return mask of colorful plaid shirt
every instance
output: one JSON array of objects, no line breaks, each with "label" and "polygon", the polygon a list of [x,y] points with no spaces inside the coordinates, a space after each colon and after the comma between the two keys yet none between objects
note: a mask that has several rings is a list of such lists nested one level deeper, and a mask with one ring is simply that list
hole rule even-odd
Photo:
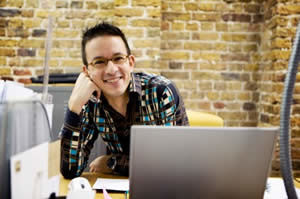
[{"label": "colorful plaid shirt", "polygon": [[87,165],[89,155],[95,141],[100,134],[107,147],[108,151],[112,156],[108,161],[108,165],[112,168],[115,173],[122,175],[128,175],[129,165],[129,157],[130,125],[164,125],[168,126],[177,125],[189,125],[183,102],[175,85],[169,80],[161,76],[147,74],[145,73],[132,73],[131,78],[131,82],[128,88],[129,94],[129,102],[127,106],[127,112],[125,117],[113,109],[102,94],[98,103],[90,99],[82,110],[80,116],[68,110],[65,117],[65,122],[61,134],[61,172],[65,178],[71,178],[79,176]]}]

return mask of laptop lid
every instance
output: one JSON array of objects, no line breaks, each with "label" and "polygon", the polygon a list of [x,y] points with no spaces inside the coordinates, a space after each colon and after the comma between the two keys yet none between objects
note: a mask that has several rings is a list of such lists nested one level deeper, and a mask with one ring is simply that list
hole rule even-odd
[{"label": "laptop lid", "polygon": [[130,199],[165,198],[188,199],[197,198],[263,198],[266,181],[268,175],[278,128],[233,127],[224,127],[220,128],[210,127],[189,127],[177,126],[173,127],[151,126],[132,126],[131,131],[130,166]]}]

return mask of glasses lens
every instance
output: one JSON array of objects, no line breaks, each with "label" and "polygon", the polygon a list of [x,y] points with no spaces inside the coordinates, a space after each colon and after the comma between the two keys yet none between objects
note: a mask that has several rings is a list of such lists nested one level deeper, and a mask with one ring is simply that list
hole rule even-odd
[{"label": "glasses lens", "polygon": [[112,59],[112,62],[115,64],[123,64],[126,60],[127,56],[125,55],[116,55],[118,56],[114,56]]},{"label": "glasses lens", "polygon": [[[98,58],[94,60],[93,60],[91,64],[95,67],[98,68],[105,67],[110,59],[102,58]],[[126,60],[127,56],[125,55],[117,55],[113,57],[112,57],[111,61],[115,64],[123,64]]]},{"label": "glasses lens", "polygon": [[98,58],[100,59],[95,59],[92,63],[94,67],[98,68],[106,66],[107,60],[103,58]]}]

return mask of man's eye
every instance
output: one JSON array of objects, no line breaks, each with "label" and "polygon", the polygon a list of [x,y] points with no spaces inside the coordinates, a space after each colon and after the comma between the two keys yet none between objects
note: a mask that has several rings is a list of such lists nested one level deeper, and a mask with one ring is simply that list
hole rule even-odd
[{"label": "man's eye", "polygon": [[97,64],[105,64],[105,61],[103,60],[95,60],[94,62],[95,66]]},{"label": "man's eye", "polygon": [[116,56],[118,57],[114,57],[113,60],[113,61],[117,61],[116,62],[124,60],[124,57],[120,56]]}]

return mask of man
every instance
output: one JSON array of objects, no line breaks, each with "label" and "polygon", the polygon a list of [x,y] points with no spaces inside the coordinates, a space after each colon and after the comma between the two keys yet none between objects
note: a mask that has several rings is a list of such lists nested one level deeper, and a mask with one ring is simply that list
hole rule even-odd
[{"label": "man", "polygon": [[96,172],[113,173],[121,175],[128,175],[130,128],[132,124],[147,125],[188,125],[188,121],[182,99],[173,83],[169,80],[161,76],[157,76],[143,73],[134,73],[133,70],[135,62],[135,58],[131,53],[130,49],[125,36],[119,28],[107,23],[101,23],[85,31],[83,35],[82,46],[83,71],[77,79],[68,103],[68,109],[65,116],[65,122],[62,129],[61,148],[61,172],[65,178],[71,178],[79,176],[87,165],[88,158],[91,150],[96,139],[101,136],[105,143],[110,154],[96,158],[90,165],[90,172]]}]

